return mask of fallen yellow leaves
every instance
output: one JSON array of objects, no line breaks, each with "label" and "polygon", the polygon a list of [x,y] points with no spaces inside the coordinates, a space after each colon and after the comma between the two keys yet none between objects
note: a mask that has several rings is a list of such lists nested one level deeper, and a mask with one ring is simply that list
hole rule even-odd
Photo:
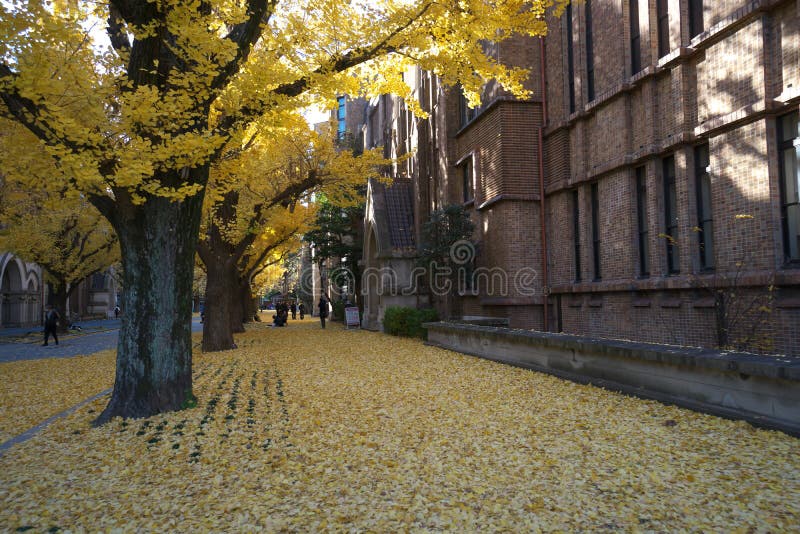
[{"label": "fallen yellow leaves", "polygon": [[323,331],[310,320],[277,330],[258,325],[237,339],[238,350],[195,356],[197,408],[142,420],[114,421],[99,429],[89,428],[93,410],[103,409],[105,398],[85,407],[0,457],[0,523],[9,529],[30,526],[40,531],[56,526],[70,530],[365,531],[453,530],[458,531],[725,530],[792,531],[800,524],[800,442],[790,436],[560,380],[556,378],[424,346],[417,341],[333,327]]},{"label": "fallen yellow leaves", "polygon": [[115,351],[103,351],[89,356],[19,361],[0,364],[0,433],[0,443],[5,441],[25,431],[43,421],[110,387],[114,382]]}]

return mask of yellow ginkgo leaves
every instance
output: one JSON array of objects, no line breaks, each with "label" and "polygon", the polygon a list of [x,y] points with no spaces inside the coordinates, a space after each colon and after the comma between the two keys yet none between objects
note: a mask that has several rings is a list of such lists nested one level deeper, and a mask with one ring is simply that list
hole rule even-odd
[{"label": "yellow ginkgo leaves", "polygon": [[[797,438],[602,390],[422,345],[419,341],[333,327],[321,331],[316,321],[306,319],[279,329],[259,325],[237,338],[238,350],[195,356],[195,393],[200,401],[196,408],[140,420],[114,420],[99,429],[89,426],[102,401],[86,407],[0,457],[0,523],[10,529],[29,526],[41,531],[55,526],[72,530],[355,531],[733,531],[793,531],[800,522],[800,458]],[[97,376],[99,390],[108,383]]]}]

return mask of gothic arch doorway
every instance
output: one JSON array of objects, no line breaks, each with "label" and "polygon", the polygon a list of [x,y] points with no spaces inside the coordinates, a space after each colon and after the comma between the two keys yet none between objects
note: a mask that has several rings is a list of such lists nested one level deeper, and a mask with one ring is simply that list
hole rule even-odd
[{"label": "gothic arch doorway", "polygon": [[2,282],[0,285],[0,293],[2,293],[2,309],[0,312],[0,323],[4,326],[10,326],[22,324],[21,309],[21,299],[23,288],[22,274],[16,261],[12,260],[7,264],[2,277]]}]

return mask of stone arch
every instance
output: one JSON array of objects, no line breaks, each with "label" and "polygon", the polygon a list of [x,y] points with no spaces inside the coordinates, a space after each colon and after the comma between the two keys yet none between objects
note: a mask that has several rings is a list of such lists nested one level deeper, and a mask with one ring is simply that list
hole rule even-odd
[{"label": "stone arch", "polygon": [[0,291],[2,294],[2,307],[0,311],[0,324],[5,326],[18,325],[23,322],[22,310],[23,304],[22,300],[23,294],[23,275],[24,269],[21,268],[21,264],[17,258],[11,258],[7,263],[3,271],[2,278],[0,282]]},{"label": "stone arch", "polygon": [[364,320],[366,328],[374,328],[377,323],[380,298],[379,291],[379,283],[380,277],[378,273],[380,266],[378,260],[378,249],[377,236],[373,223],[368,226],[367,238],[365,242],[364,258],[366,267],[364,272],[365,282],[363,288],[366,293]]},{"label": "stone arch", "polygon": [[16,258],[11,258],[6,265],[2,277],[2,292],[5,293],[22,291],[23,287],[23,274],[24,270],[21,265],[20,261]]}]

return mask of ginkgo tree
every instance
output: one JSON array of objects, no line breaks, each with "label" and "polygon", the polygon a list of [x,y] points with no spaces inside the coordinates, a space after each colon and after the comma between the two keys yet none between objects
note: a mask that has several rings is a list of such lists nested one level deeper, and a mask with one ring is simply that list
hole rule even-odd
[{"label": "ginkgo tree", "polygon": [[[13,253],[26,261],[37,263],[44,268],[45,279],[51,284],[53,304],[61,314],[67,313],[67,301],[80,282],[91,275],[102,271],[119,261],[119,249],[115,233],[104,217],[81,195],[68,189],[59,178],[60,171],[40,146],[26,153],[13,156],[10,143],[17,136],[31,135],[19,130],[19,126],[0,119],[0,183],[0,250]],[[58,324],[62,330],[66,329],[68,321],[64,319]],[[28,183],[32,178],[39,184],[33,189]]]},{"label": "ginkgo tree", "polygon": [[119,260],[119,249],[116,236],[108,223],[86,200],[54,194],[50,199],[28,194],[24,196],[17,191],[10,194],[7,182],[2,187],[2,201],[0,205],[0,213],[4,226],[0,233],[0,249],[11,252],[26,261],[36,263],[44,268],[45,279],[51,284],[53,305],[63,315],[59,325],[61,330],[66,329],[68,322],[65,315],[68,300],[80,282],[93,274],[104,271]]},{"label": "ginkgo tree", "polygon": [[[124,274],[126,319],[120,331],[115,384],[111,400],[96,422],[101,423],[114,416],[139,417],[180,408],[192,395],[192,362],[190,329],[192,270],[209,170],[228,144],[254,121],[280,117],[280,110],[304,106],[313,101],[330,102],[336,93],[410,94],[401,74],[412,63],[438,74],[446,84],[461,83],[474,105],[483,82],[493,78],[516,95],[525,96],[523,70],[507,68],[482,52],[485,41],[500,41],[515,34],[538,35],[545,33],[544,10],[567,0],[386,0],[381,2],[328,0],[111,0],[102,3],[79,0],[8,0],[0,5],[0,113],[28,128],[63,170],[66,185],[84,194],[108,220],[119,236]],[[108,46],[92,38],[92,31],[105,24]],[[29,143],[22,138],[15,152],[27,151]]]},{"label": "ginkgo tree", "polygon": [[227,350],[233,346],[233,334],[242,331],[252,290],[250,286],[253,275],[273,250],[283,250],[289,245],[300,248],[298,233],[302,234],[313,220],[314,195],[324,194],[335,198],[344,197],[377,173],[379,167],[387,163],[378,150],[364,152],[356,157],[351,150],[338,150],[330,128],[320,133],[312,131],[300,113],[287,113],[279,126],[262,129],[255,125],[245,142],[236,143],[212,166],[205,210],[207,214],[201,227],[198,253],[208,275],[203,342],[203,351]]}]

